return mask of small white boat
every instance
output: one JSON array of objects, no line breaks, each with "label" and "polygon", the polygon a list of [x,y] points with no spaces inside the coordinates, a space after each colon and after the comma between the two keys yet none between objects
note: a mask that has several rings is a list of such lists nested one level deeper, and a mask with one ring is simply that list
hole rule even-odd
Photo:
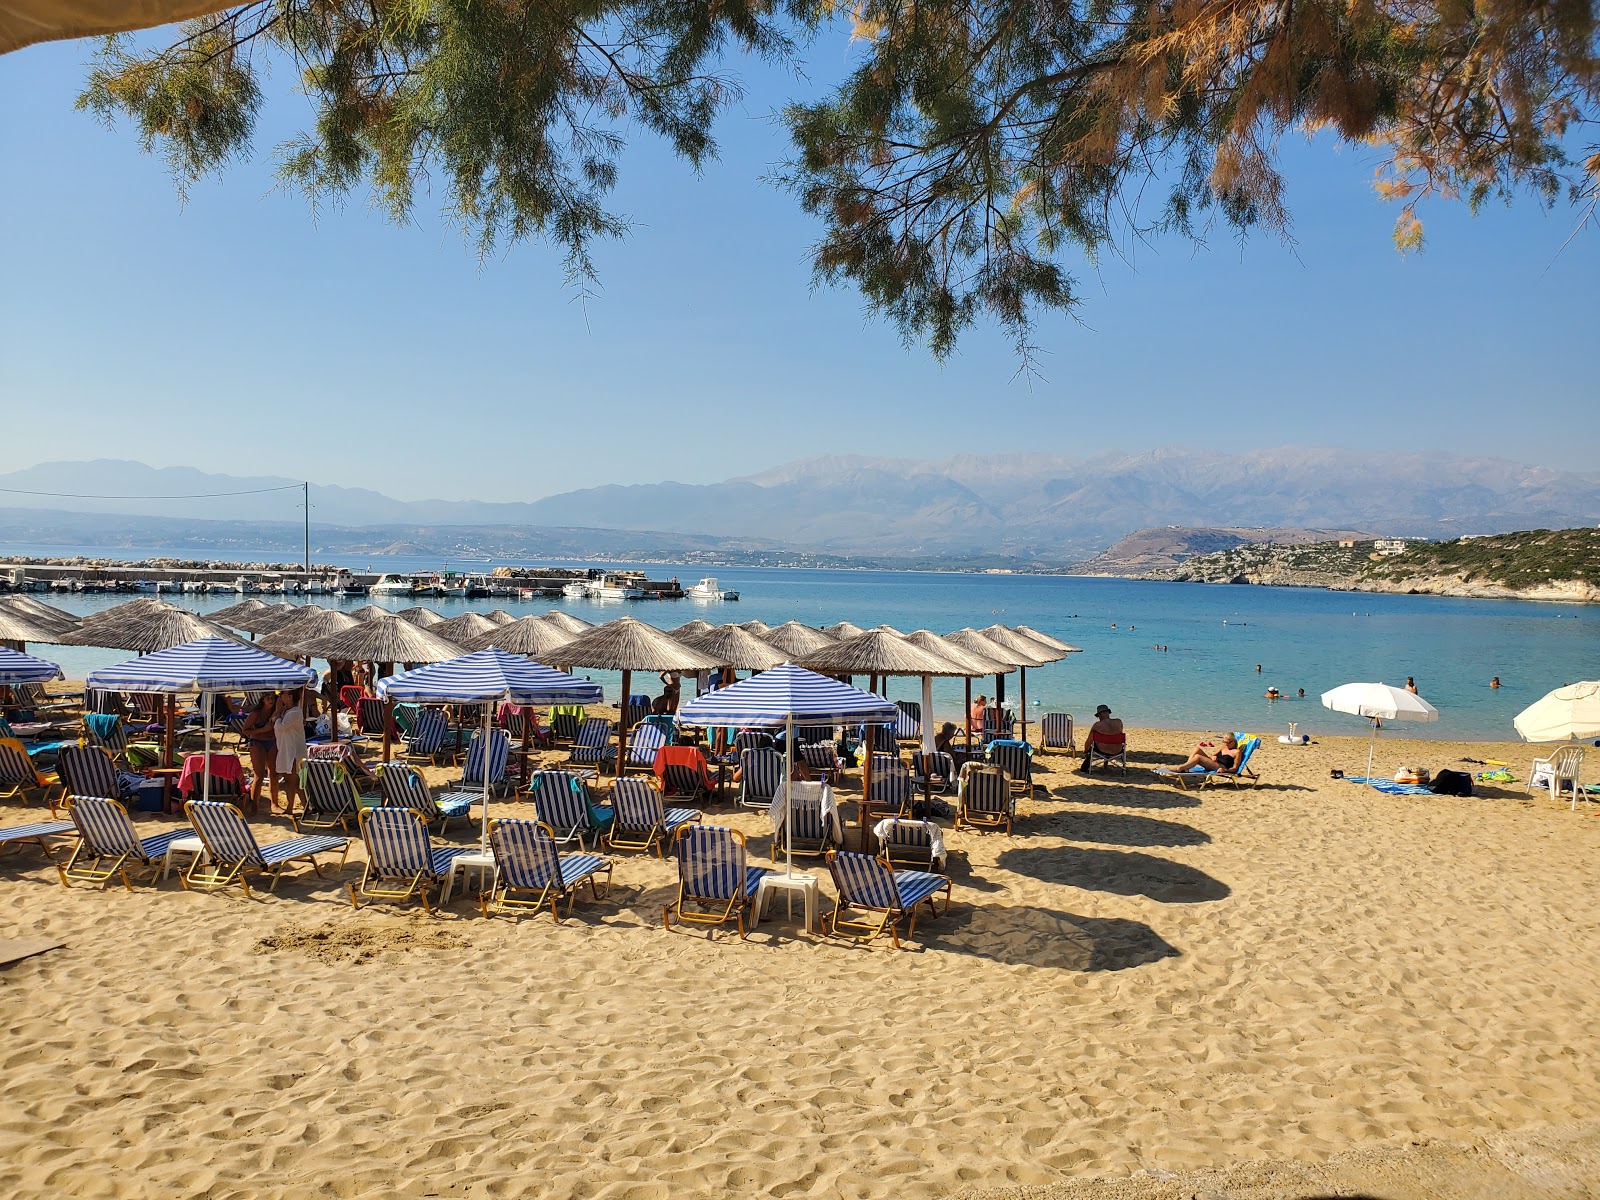
[{"label": "small white boat", "polygon": [[685,594],[692,599],[711,601],[735,601],[739,599],[739,593],[735,590],[721,588],[716,577],[706,577],[685,589]]},{"label": "small white boat", "polygon": [[414,591],[412,580],[408,576],[387,573],[380,575],[377,581],[370,585],[369,593],[373,595],[388,595],[411,596]]},{"label": "small white boat", "polygon": [[596,580],[589,581],[587,585],[587,593],[590,598],[604,600],[633,600],[642,599],[645,594],[641,588],[624,583],[608,575]]},{"label": "small white boat", "polygon": [[578,599],[588,598],[590,594],[590,585],[588,580],[574,580],[565,584],[562,589],[563,597]]}]

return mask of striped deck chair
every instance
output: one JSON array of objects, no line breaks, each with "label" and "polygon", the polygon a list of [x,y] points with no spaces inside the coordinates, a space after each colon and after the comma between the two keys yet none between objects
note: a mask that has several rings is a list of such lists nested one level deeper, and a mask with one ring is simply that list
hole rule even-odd
[{"label": "striped deck chair", "polygon": [[0,850],[30,844],[37,846],[49,857],[54,839],[71,835],[77,831],[73,821],[54,820],[47,822],[40,822],[20,826],[0,827]]},{"label": "striped deck chair", "polygon": [[550,708],[550,726],[553,739],[559,742],[571,743],[576,737],[581,724],[584,719],[583,709],[579,706],[557,705]]},{"label": "striped deck chair", "polygon": [[702,820],[702,812],[687,808],[665,809],[661,791],[648,780],[633,778],[615,780],[611,795],[613,823],[602,843],[610,849],[654,850],[658,857],[664,857],[663,841],[670,840],[680,826]]},{"label": "striped deck chair", "polygon": [[131,795],[143,781],[116,769],[109,753],[101,747],[91,746],[67,745],[62,747],[57,762],[57,772],[65,792],[69,795],[100,796],[121,799]]},{"label": "striped deck chair", "polygon": [[450,792],[435,799],[419,771],[408,765],[393,762],[380,765],[378,770],[383,804],[388,807],[411,809],[421,814],[428,823],[438,822],[438,832],[443,835],[450,819],[467,816],[472,804],[480,801],[481,794],[464,791]]},{"label": "striped deck chair", "polygon": [[800,759],[805,762],[812,775],[823,782],[834,783],[843,772],[845,767],[832,740],[815,743],[800,743],[797,748]]},{"label": "striped deck chair", "polygon": [[408,702],[395,702],[392,707],[392,717],[397,736],[409,740],[413,734],[418,717],[423,710],[419,704]]},{"label": "striped deck chair", "polygon": [[[838,894],[834,910],[822,920],[826,936],[841,936],[860,942],[869,942],[887,931],[895,948],[900,948],[899,923],[908,920],[907,937],[913,936],[919,907],[925,902],[934,916],[942,915],[937,902],[939,893],[944,893],[944,913],[949,909],[952,887],[950,878],[927,872],[895,870],[886,860],[859,853],[836,851],[826,857]],[[861,910],[863,917],[846,919],[844,915],[849,910]]]},{"label": "striped deck chair", "polygon": [[630,696],[626,706],[625,723],[630,730],[642,723],[651,713],[651,698],[645,694],[635,694]]},{"label": "striped deck chair", "polygon": [[[382,738],[386,727],[385,701],[375,696],[362,696],[359,701],[357,712],[357,733],[364,738],[369,737]],[[393,733],[391,726],[391,738]]]},{"label": "striped deck chair", "polygon": [[559,843],[576,840],[580,848],[586,848],[589,837],[603,838],[611,826],[613,814],[595,805],[586,782],[571,772],[560,770],[542,770],[534,773],[529,790],[539,822],[552,829]]},{"label": "striped deck chair", "polygon": [[689,824],[678,828],[672,847],[680,881],[676,901],[663,907],[663,925],[670,930],[673,917],[683,924],[720,925],[735,919],[740,937],[745,937],[745,916],[751,906],[761,878],[770,872],[766,868],[749,866],[744,836],[738,831],[724,827]]},{"label": "striped deck chair", "polygon": [[969,762],[961,768],[955,827],[1004,828],[1007,833],[1011,832],[1015,803],[1009,778],[1001,768],[992,764]]},{"label": "striped deck chair", "polygon": [[419,895],[425,912],[431,912],[428,894],[430,888],[444,885],[456,857],[470,852],[469,848],[433,847],[428,832],[428,824],[421,814],[409,809],[378,807],[361,810],[359,818],[361,836],[366,846],[367,861],[361,880],[348,888],[353,907],[359,908],[361,898],[403,900]]},{"label": "striped deck chair", "polygon": [[1041,752],[1047,752],[1053,749],[1062,749],[1072,752],[1076,750],[1073,719],[1070,714],[1060,713],[1045,713],[1041,721]]},{"label": "striped deck chair", "polygon": [[982,736],[982,742],[986,745],[993,740],[1010,737],[1013,727],[1013,721],[1009,714],[998,708],[991,706],[985,709]]},{"label": "striped deck chair", "polygon": [[797,743],[802,744],[834,743],[836,737],[835,728],[830,725],[802,725],[794,727]]},{"label": "striped deck chair", "polygon": [[956,779],[953,757],[945,752],[925,752],[920,750],[912,752],[911,781],[916,789],[927,787],[936,792],[947,792]]},{"label": "striped deck chair", "polygon": [[181,879],[184,888],[208,890],[238,884],[248,898],[251,894],[247,877],[250,872],[270,873],[272,880],[268,890],[274,892],[284,867],[293,862],[309,862],[320,878],[322,873],[315,855],[339,851],[341,870],[348,855],[350,838],[327,835],[297,836],[260,847],[239,808],[224,802],[189,801],[184,807],[193,829],[206,848],[207,856],[197,856]]},{"label": "striped deck chair", "polygon": [[361,700],[368,695],[360,686],[351,684],[340,687],[338,694],[340,703],[344,709],[350,713],[353,720],[359,720],[360,706]]},{"label": "striped deck chair", "polygon": [[[495,861],[495,882],[490,892],[479,896],[480,911],[487,918],[492,907],[537,910],[548,902],[554,920],[561,921],[558,900],[567,898],[569,916],[580,884],[587,880],[596,901],[604,895],[598,878],[603,871],[608,892],[613,864],[601,855],[585,853],[561,855],[551,829],[539,822],[514,819],[491,819],[490,838]],[[517,892],[528,898],[514,898]]]},{"label": "striped deck chair", "polygon": [[61,785],[56,775],[37,771],[20,739],[0,736],[0,798],[10,799],[19,796],[27,803],[29,790],[43,789],[45,800],[54,814],[56,806],[52,793]]},{"label": "striped deck chair", "polygon": [[660,728],[651,724],[643,724],[636,727],[631,731],[623,765],[625,771],[634,770],[653,771],[656,755],[665,744],[666,740]]},{"label": "striped deck chair", "polygon": [[484,731],[480,729],[474,736],[468,748],[463,768],[462,778],[450,784],[453,789],[481,790],[486,778],[494,795],[502,795],[507,791],[506,772],[510,751],[510,741],[504,729],[489,728],[487,745],[484,740]]},{"label": "striped deck chair", "polygon": [[530,745],[536,745],[547,749],[553,747],[553,738],[550,730],[542,727],[539,723],[537,711],[530,707],[506,704],[502,708],[503,726],[511,740],[520,744],[526,738]]},{"label": "striped deck chair", "polygon": [[166,697],[161,694],[144,692],[132,694],[133,710],[132,716],[136,723],[144,725],[164,723]]},{"label": "striped deck chair", "polygon": [[772,734],[764,731],[744,729],[737,732],[734,737],[729,750],[735,758],[746,749],[775,749],[776,741]]},{"label": "striped deck chair", "polygon": [[863,800],[869,809],[887,811],[900,816],[907,813],[915,795],[909,774],[898,758],[885,755],[875,755],[870,790]]},{"label": "striped deck chair", "polygon": [[445,713],[438,709],[425,709],[418,713],[411,733],[407,738],[401,756],[409,761],[427,761],[434,764],[447,751],[446,740],[449,734],[448,720]]},{"label": "striped deck chair", "polygon": [[125,888],[133,890],[128,873],[130,868],[159,868],[172,841],[191,835],[185,830],[171,830],[141,840],[125,808],[119,801],[102,797],[73,795],[67,802],[68,813],[80,836],[80,841],[65,865],[57,865],[62,884],[69,887],[76,883],[91,883],[103,886],[111,878],[119,876]]},{"label": "striped deck chair", "polygon": [[894,730],[895,737],[898,742],[915,742],[920,740],[922,731],[921,706],[919,702],[907,701],[895,701],[898,714]]},{"label": "striped deck chair", "polygon": [[786,828],[775,829],[771,846],[771,855],[774,862],[782,861],[789,849],[796,856],[820,857],[836,847],[835,827],[824,815],[821,784],[794,784],[781,809]]},{"label": "striped deck chair", "polygon": [[783,775],[783,759],[776,749],[768,748],[743,749],[739,756],[740,788],[738,804],[744,807],[763,809],[769,808]]},{"label": "striped deck chair", "polygon": [[311,758],[303,762],[304,795],[302,811],[297,815],[291,814],[291,820],[297,833],[310,829],[324,829],[336,826],[347,832],[351,822],[356,821],[362,798],[352,775],[336,760]]},{"label": "striped deck chair", "polygon": [[1127,744],[1125,733],[1095,735],[1092,730],[1087,736],[1087,758],[1084,769],[1092,769],[1096,766],[1118,766],[1124,773],[1129,769],[1126,756]]},{"label": "striped deck chair", "polygon": [[711,776],[703,752],[696,747],[668,745],[662,748],[656,756],[654,769],[662,796],[691,798],[710,797],[715,792],[716,782]]},{"label": "striped deck chair", "polygon": [[[873,751],[898,756],[899,747],[894,728],[886,725],[871,726],[871,743]],[[863,741],[867,740],[863,732]]]},{"label": "striped deck chair", "polygon": [[1033,787],[1032,776],[1032,747],[1027,743],[1010,739],[997,739],[988,744],[988,760],[1007,774],[1012,792],[1017,795],[1031,795]]},{"label": "striped deck chair", "polygon": [[568,763],[600,766],[611,759],[610,750],[612,723],[602,718],[588,718],[577,728],[568,756]]},{"label": "striped deck chair", "polygon": [[881,856],[893,866],[908,865],[921,869],[942,871],[944,866],[941,835],[932,821],[906,818],[889,818],[875,825],[874,832],[879,840]]},{"label": "striped deck chair", "polygon": [[103,749],[114,759],[125,756],[128,744],[125,726],[119,716],[108,714],[86,714],[84,722],[85,735],[84,745]]}]

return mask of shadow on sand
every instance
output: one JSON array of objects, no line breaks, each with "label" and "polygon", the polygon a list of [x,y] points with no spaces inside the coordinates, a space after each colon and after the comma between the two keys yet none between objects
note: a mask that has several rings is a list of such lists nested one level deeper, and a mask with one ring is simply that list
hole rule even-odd
[{"label": "shadow on sand", "polygon": [[1206,845],[1212,841],[1210,835],[1189,825],[1130,813],[1067,811],[1054,815],[1050,820],[1050,831],[1069,840],[1121,846],[1148,846],[1171,847]]},{"label": "shadow on sand", "polygon": [[918,925],[914,941],[931,949],[967,954],[1007,964],[1080,972],[1125,970],[1153,963],[1182,953],[1141,922],[1116,918],[1091,918],[1048,909],[957,902],[947,914],[931,920],[924,916]]},{"label": "shadow on sand", "polygon": [[998,858],[999,867],[1045,881],[1120,895],[1142,895],[1163,903],[1195,903],[1217,901],[1231,895],[1230,887],[1195,868],[1144,853],[1070,847],[1020,848],[1003,851]]}]

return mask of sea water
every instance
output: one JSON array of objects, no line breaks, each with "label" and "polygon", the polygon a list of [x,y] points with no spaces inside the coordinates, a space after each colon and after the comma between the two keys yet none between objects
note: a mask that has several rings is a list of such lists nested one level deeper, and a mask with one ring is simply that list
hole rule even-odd
[{"label": "sea water", "polygon": [[[904,632],[1025,624],[1082,648],[1062,661],[1025,672],[1029,724],[1045,712],[1070,712],[1082,725],[1103,702],[1130,725],[1205,731],[1228,728],[1286,732],[1291,721],[1305,734],[1365,734],[1366,722],[1322,708],[1320,692],[1359,679],[1403,685],[1409,675],[1441,714],[1436,725],[1386,725],[1385,735],[1513,740],[1512,716],[1552,688],[1574,680],[1600,678],[1600,608],[1542,603],[1340,592],[1313,589],[1171,583],[1082,577],[717,567],[722,587],[739,591],[739,602],[656,601],[612,602],[567,599],[375,600],[396,610],[422,602],[447,617],[468,609],[502,608],[518,616],[560,609],[594,623],[625,614],[669,630],[698,617],[716,624],[759,619],[773,626],[792,619],[814,626],[848,620],[866,629],[884,622]],[[28,649],[61,663],[70,679],[129,657],[112,650],[34,645]],[[127,601],[129,596],[52,593],[38,598],[83,615]],[[937,680],[934,695],[938,719],[958,719],[963,703],[962,680]],[[238,594],[163,595],[164,599],[204,613],[238,601]],[[349,565],[401,571],[438,569],[446,564],[428,559],[388,558]],[[656,580],[676,576],[686,585],[711,568],[651,564],[640,567]],[[893,699],[919,699],[920,680],[894,678],[887,689]],[[616,673],[584,670],[615,698],[621,685]],[[1019,704],[1023,681],[1014,673],[1004,680],[1007,704]],[[324,606],[361,607],[369,598],[314,597]],[[660,691],[654,677],[634,675],[633,691]],[[995,679],[974,680],[974,694],[995,695]],[[1264,698],[1274,686],[1285,698]]]}]

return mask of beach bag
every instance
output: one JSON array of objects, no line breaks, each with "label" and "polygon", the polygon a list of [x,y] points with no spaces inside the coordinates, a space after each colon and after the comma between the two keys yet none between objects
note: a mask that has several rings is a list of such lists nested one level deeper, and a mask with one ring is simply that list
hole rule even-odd
[{"label": "beach bag", "polygon": [[1466,773],[1448,769],[1440,771],[1429,786],[1433,794],[1468,797],[1473,796],[1472,778]]}]

